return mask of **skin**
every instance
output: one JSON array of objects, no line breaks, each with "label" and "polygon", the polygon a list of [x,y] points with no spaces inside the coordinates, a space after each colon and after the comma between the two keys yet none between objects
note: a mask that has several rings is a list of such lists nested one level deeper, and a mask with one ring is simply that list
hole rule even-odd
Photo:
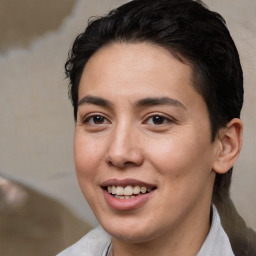
[{"label": "skin", "polygon": [[[76,172],[81,189],[99,222],[108,233],[112,236],[114,255],[196,255],[205,240],[210,227],[210,210],[212,190],[215,176],[214,165],[220,166],[219,159],[220,152],[224,147],[218,137],[211,143],[211,135],[209,117],[206,105],[203,99],[195,90],[193,86],[192,71],[190,66],[180,62],[163,48],[145,43],[127,44],[116,43],[100,49],[90,58],[84,69],[79,87],[79,102],[74,141],[74,152]],[[130,178],[155,185],[156,189],[144,204],[133,209],[123,210],[114,209],[106,202],[101,184],[107,180],[112,179],[122,180]],[[156,104],[139,104],[144,98],[164,98],[173,100]],[[87,100],[88,96],[100,98],[105,101]]]}]

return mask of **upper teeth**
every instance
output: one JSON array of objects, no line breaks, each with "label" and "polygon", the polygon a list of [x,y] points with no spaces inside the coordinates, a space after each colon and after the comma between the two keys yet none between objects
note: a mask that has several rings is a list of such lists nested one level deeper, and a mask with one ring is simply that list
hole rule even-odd
[{"label": "upper teeth", "polygon": [[137,186],[133,186],[129,185],[125,187],[119,186],[108,186],[108,192],[115,195],[122,195],[129,196],[135,194],[136,196],[136,194],[149,192],[153,189],[142,186],[143,187]]}]

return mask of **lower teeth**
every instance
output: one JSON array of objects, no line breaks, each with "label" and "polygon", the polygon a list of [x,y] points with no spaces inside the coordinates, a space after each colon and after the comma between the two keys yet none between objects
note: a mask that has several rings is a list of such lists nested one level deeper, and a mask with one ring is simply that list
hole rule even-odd
[{"label": "lower teeth", "polygon": [[131,199],[136,197],[134,196],[124,196],[112,195],[116,198],[121,199]]}]

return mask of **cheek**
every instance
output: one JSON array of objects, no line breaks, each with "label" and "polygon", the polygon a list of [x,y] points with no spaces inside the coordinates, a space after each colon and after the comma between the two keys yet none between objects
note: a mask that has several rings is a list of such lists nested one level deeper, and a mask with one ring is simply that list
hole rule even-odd
[{"label": "cheek", "polygon": [[187,211],[200,199],[203,194],[206,198],[212,184],[211,171],[212,160],[211,162],[212,153],[211,144],[196,138],[195,140],[190,136],[183,136],[164,140],[156,146],[151,145],[152,149],[150,153],[151,164],[158,173],[161,180],[160,184],[163,184],[160,188],[163,196],[159,201],[157,207],[164,212],[173,211],[173,216],[179,216],[182,212]]},{"label": "cheek", "polygon": [[101,176],[99,172],[101,163],[102,163],[102,158],[105,156],[104,151],[104,145],[101,139],[101,143],[97,142],[99,140],[91,138],[91,136],[87,135],[86,136],[82,133],[76,132],[74,139],[74,156],[75,166],[78,182],[81,190],[83,194],[93,211],[95,212],[97,208],[101,205],[98,199],[97,194],[98,183]]},{"label": "cheek", "polygon": [[104,156],[103,149],[104,151],[103,143],[97,143],[97,140],[90,138],[90,136],[86,136],[82,134],[77,133],[75,134],[74,143],[74,154],[75,168],[77,173],[78,179],[81,179],[86,178],[86,182],[87,181],[93,178],[97,172],[97,167],[101,161],[101,160]]},{"label": "cheek", "polygon": [[154,168],[164,175],[169,175],[178,178],[182,176],[191,176],[196,173],[199,173],[203,171],[208,171],[205,169],[211,169],[211,158],[212,150],[210,141],[202,140],[202,138],[207,138],[203,136],[192,135],[185,132],[181,136],[179,135],[166,138],[160,141],[153,145],[148,145],[148,154],[150,155],[151,163],[156,167]]}]

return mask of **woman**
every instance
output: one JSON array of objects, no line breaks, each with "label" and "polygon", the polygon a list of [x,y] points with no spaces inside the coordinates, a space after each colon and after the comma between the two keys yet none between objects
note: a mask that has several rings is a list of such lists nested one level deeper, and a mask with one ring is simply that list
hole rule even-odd
[{"label": "woman", "polygon": [[76,125],[74,143],[75,166],[80,187],[101,226],[92,231],[77,243],[58,255],[109,255],[119,256],[134,255],[220,255],[226,256],[248,252],[248,240],[238,250],[230,241],[220,223],[220,219],[215,204],[223,211],[230,210],[229,191],[232,169],[241,149],[242,131],[242,123],[239,118],[243,102],[243,77],[238,52],[221,16],[208,10],[201,1],[181,0],[134,0],[114,10],[104,17],[91,21],[84,33],[77,37],[66,64],[66,73],[70,80],[70,96],[72,100]]}]

